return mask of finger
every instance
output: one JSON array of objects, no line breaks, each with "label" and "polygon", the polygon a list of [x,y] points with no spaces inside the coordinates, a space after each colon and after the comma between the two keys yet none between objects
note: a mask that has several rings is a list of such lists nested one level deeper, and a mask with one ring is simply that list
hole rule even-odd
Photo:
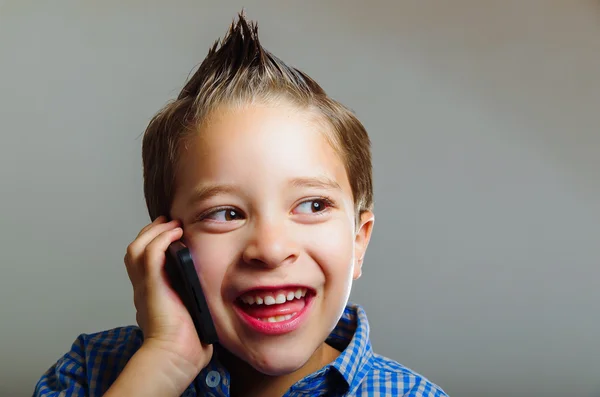
[{"label": "finger", "polygon": [[146,247],[144,255],[144,269],[147,280],[151,282],[156,282],[157,278],[161,276],[161,271],[164,266],[165,260],[165,253],[171,243],[180,239],[183,235],[183,229],[177,226],[176,228],[165,231],[154,238]]},{"label": "finger", "polygon": [[162,216],[157,217],[154,221],[142,228],[136,237],[136,239],[138,238],[153,226],[158,224],[166,222],[166,217],[161,215]]},{"label": "finger", "polygon": [[159,235],[164,232],[172,229],[178,226],[179,222],[176,220],[165,223],[160,223],[153,225],[142,234],[128,246],[124,260],[129,273],[133,272],[135,274],[137,270],[132,268],[138,267],[144,256],[144,252],[147,245]]},{"label": "finger", "polygon": [[165,231],[181,226],[179,220],[172,220],[168,222],[160,222],[156,224],[150,226],[145,232],[140,234],[138,238],[136,238],[132,244],[133,246],[133,251],[137,253],[144,251],[146,246],[159,235]]}]

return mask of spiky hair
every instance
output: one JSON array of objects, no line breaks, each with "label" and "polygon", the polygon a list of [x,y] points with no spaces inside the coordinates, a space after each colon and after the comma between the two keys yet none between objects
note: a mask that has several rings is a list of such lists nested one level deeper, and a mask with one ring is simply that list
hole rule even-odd
[{"label": "spiky hair", "polygon": [[230,26],[223,40],[216,41],[201,64],[182,89],[176,100],[168,104],[153,117],[145,132],[142,147],[144,174],[144,193],[149,213],[152,220],[161,215],[169,216],[176,182],[178,152],[184,139],[198,133],[199,128],[212,111],[223,105],[236,105],[261,101],[273,102],[284,100],[315,113],[328,127],[327,137],[345,163],[354,198],[357,214],[372,207],[372,187],[370,141],[364,128],[352,112],[336,101],[328,97],[318,83],[301,71],[288,65],[265,49],[260,43],[257,23],[247,21],[242,11]]}]

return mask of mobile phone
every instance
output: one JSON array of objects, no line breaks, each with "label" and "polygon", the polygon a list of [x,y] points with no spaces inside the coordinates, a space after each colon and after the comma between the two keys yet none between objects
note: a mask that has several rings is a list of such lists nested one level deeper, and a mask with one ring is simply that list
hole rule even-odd
[{"label": "mobile phone", "polygon": [[189,312],[194,324],[200,340],[204,344],[215,344],[218,340],[216,330],[196,271],[190,251],[181,241],[176,241],[170,245],[167,251],[165,269],[173,288],[179,296]]}]

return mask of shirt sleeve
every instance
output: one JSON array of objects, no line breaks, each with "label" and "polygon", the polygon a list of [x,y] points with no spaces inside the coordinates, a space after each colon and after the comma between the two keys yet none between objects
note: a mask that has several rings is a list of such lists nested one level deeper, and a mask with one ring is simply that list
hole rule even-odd
[{"label": "shirt sleeve", "polygon": [[33,397],[67,397],[81,397],[88,396],[89,392],[86,371],[85,359],[83,353],[83,339],[80,335],[72,345],[71,350],[62,357],[45,372],[38,381],[34,389]]},{"label": "shirt sleeve", "polygon": [[440,387],[424,379],[422,379],[402,396],[404,397],[449,397]]}]

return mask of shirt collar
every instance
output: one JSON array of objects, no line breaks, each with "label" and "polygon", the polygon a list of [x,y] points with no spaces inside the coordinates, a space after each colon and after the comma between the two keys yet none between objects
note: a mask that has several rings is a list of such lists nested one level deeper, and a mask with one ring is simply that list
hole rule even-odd
[{"label": "shirt collar", "polygon": [[[364,309],[358,305],[350,303],[346,307],[338,323],[329,336],[326,342],[342,352],[336,359],[328,365],[302,379],[293,385],[290,390],[294,392],[311,392],[311,395],[318,395],[331,390],[340,388],[352,394],[356,391],[371,368],[372,364],[373,352],[369,337],[369,325]],[[197,395],[207,395],[212,392],[214,395],[229,396],[229,374],[214,356],[208,366],[201,371],[189,391],[195,390]]]},{"label": "shirt collar", "polygon": [[[373,352],[369,337],[369,325],[364,309],[356,304],[348,304],[337,325],[328,338],[326,342],[342,352],[337,359],[327,366],[296,383],[292,388],[296,390],[302,389],[304,391],[319,383],[318,379],[330,383],[341,376],[344,384],[336,386],[342,386],[350,395],[356,391],[371,368],[372,364]],[[333,369],[337,375],[332,373]]]}]

